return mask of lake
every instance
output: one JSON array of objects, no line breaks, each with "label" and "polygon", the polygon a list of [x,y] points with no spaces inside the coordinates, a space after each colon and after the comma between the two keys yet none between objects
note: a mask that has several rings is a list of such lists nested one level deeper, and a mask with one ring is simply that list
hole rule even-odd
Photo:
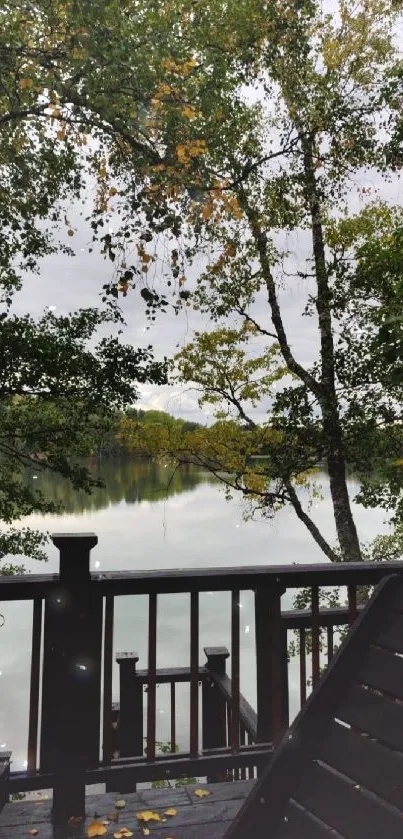
[{"label": "lake", "polygon": [[[64,515],[32,516],[21,522],[51,532],[95,532],[100,543],[92,552],[92,570],[184,568],[322,562],[326,559],[291,509],[281,511],[274,521],[243,521],[242,501],[227,502],[218,480],[194,466],[185,467],[175,472],[149,460],[102,462],[93,469],[105,482],[105,488],[96,489],[92,495],[74,491],[64,480],[47,473],[28,477],[49,497],[64,502]],[[13,750],[13,770],[23,769],[26,759],[30,650],[32,611],[28,603],[13,603],[0,606],[6,622],[0,630],[0,747]],[[158,633],[157,666],[186,666],[189,662],[189,595],[160,595],[158,602]],[[147,597],[118,597],[115,607],[114,652],[136,650],[140,657],[139,666],[145,668],[147,659]],[[205,593],[200,596],[200,661],[204,662],[203,646],[230,646],[230,595],[225,593]],[[255,707],[254,616],[252,592],[242,592],[241,600],[241,691]],[[385,529],[383,510],[366,510],[354,504],[354,513],[362,541],[368,541]],[[314,502],[312,516],[330,541],[336,538],[325,474],[317,476],[323,487],[323,500]],[[177,739],[182,748],[188,747],[189,690],[186,685],[177,687]],[[169,737],[169,704],[168,685],[158,687],[157,739],[166,742]],[[58,551],[50,543],[46,566],[28,560],[26,569],[36,572],[53,572],[58,569]],[[296,711],[298,700],[298,675],[292,664],[290,691],[291,714]],[[118,672],[114,668],[114,699],[118,699]],[[358,487],[352,479],[349,485],[352,498]],[[283,598],[285,607],[291,607],[291,593]]]}]

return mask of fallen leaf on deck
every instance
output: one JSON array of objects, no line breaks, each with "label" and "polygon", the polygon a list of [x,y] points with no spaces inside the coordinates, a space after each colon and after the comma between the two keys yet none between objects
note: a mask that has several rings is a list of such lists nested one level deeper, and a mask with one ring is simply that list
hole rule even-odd
[{"label": "fallen leaf on deck", "polygon": [[29,831],[30,836],[31,835],[34,836],[38,835],[38,832],[40,832],[36,829],[34,828]]},{"label": "fallen leaf on deck", "polygon": [[122,837],[129,837],[133,836],[133,834],[127,827],[123,827],[119,829]]},{"label": "fallen leaf on deck", "polygon": [[118,820],[118,814],[115,812],[107,815],[107,819],[111,822],[117,822]]},{"label": "fallen leaf on deck", "polygon": [[103,836],[107,834],[107,828],[100,821],[96,821],[89,825],[87,832],[87,836],[92,839],[92,837]]},{"label": "fallen leaf on deck", "polygon": [[126,802],[123,800],[119,800],[115,802],[115,808],[118,809],[122,809],[126,807]]},{"label": "fallen leaf on deck", "polygon": [[210,792],[206,789],[200,789],[202,788],[194,790],[194,793],[197,797],[202,798],[210,795]]},{"label": "fallen leaf on deck", "polygon": [[137,819],[141,821],[145,821],[145,822],[153,820],[157,821],[161,821],[161,817],[156,813],[153,811],[149,810],[147,811],[143,811],[136,814]]},{"label": "fallen leaf on deck", "polygon": [[78,824],[82,822],[83,821],[83,817],[81,816],[71,816],[68,821],[69,824]]},{"label": "fallen leaf on deck", "polygon": [[177,815],[177,810],[173,807],[171,807],[164,812],[164,815],[171,816],[173,816],[172,817]]},{"label": "fallen leaf on deck", "polygon": [[144,828],[143,831],[143,835],[145,836],[149,836],[150,834],[150,830],[148,828]]}]

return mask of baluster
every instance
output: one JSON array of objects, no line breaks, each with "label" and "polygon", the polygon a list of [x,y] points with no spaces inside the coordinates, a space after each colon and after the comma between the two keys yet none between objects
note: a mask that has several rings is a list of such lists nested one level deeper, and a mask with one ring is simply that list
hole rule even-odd
[{"label": "baluster", "polygon": [[312,682],[314,688],[320,679],[320,636],[319,613],[319,586],[317,585],[312,586]]},{"label": "baluster", "polygon": [[[240,729],[240,745],[243,746],[246,744],[246,731],[245,727],[241,724]],[[246,780],[247,774],[247,768],[245,767],[241,767],[239,771],[239,779],[242,780]]]},{"label": "baluster", "polygon": [[192,592],[190,606],[190,755],[194,758],[198,756],[199,746],[199,704],[198,700],[199,696],[199,596],[198,592]]},{"label": "baluster", "polygon": [[112,686],[113,664],[113,641],[114,619],[114,597],[109,595],[105,599],[104,630],[104,651],[103,655],[104,663],[103,690],[103,763],[106,765],[110,763],[112,758]]},{"label": "baluster", "polygon": [[172,681],[170,687],[170,692],[171,724],[171,752],[174,753],[176,752],[176,698],[175,683],[176,682]]},{"label": "baluster", "polygon": [[327,627],[327,659],[329,665],[333,657],[334,647],[334,628],[332,625]]},{"label": "baluster", "polygon": [[156,656],[157,634],[157,594],[153,593],[149,595],[149,617],[148,640],[148,660],[147,705],[147,762],[155,761],[156,745]]},{"label": "baluster", "polygon": [[233,751],[235,752],[239,751],[240,701],[240,594],[239,590],[232,591],[231,606],[231,735],[229,742]]},{"label": "baluster", "polygon": [[348,585],[348,610],[349,614],[348,616],[349,626],[351,627],[355,621],[357,617],[357,590],[356,585]]},{"label": "baluster", "polygon": [[30,688],[29,713],[28,740],[27,770],[29,774],[35,773],[37,766],[38,733],[39,713],[40,671],[40,661],[42,630],[42,620],[43,602],[41,598],[34,598],[33,605],[32,638],[31,663]]},{"label": "baluster", "polygon": [[306,701],[306,640],[305,629],[301,628],[299,631],[300,660],[300,703],[302,708]]}]

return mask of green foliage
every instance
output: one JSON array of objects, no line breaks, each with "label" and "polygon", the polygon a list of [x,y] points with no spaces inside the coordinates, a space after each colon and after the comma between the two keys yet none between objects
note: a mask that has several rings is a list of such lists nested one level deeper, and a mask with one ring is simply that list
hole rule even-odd
[{"label": "green foliage", "polygon": [[[153,362],[150,347],[140,351],[121,343],[117,337],[103,338],[95,344],[98,327],[111,319],[95,309],[87,309],[70,316],[57,317],[49,311],[37,322],[30,317],[6,316],[0,323],[0,520],[7,525],[33,512],[52,513],[60,511],[60,505],[51,497],[45,497],[33,479],[27,481],[27,469],[40,473],[44,470],[51,470],[68,479],[74,488],[88,492],[100,484],[83,464],[81,458],[87,451],[89,441],[109,428],[116,411],[132,403],[137,397],[137,382],[165,382],[165,365]],[[24,554],[43,560],[46,536],[27,529],[20,532],[12,529],[1,534],[0,547],[2,556]],[[3,565],[4,573],[15,571],[15,565]]]}]

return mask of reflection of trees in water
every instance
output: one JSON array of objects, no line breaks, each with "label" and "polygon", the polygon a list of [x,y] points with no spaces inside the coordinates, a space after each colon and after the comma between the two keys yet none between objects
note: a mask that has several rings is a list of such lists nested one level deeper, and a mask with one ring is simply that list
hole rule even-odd
[{"label": "reflection of trees in water", "polygon": [[[36,487],[46,498],[61,504],[65,513],[76,513],[101,509],[124,501],[129,504],[135,504],[143,501],[158,502],[174,495],[193,490],[201,483],[215,483],[215,478],[194,465],[185,465],[175,470],[174,467],[165,467],[158,463],[150,460],[130,460],[108,460],[90,465],[91,471],[105,483],[104,487],[94,488],[91,494],[74,490],[69,482],[50,472],[37,473]],[[26,480],[32,480],[31,476]]]}]

